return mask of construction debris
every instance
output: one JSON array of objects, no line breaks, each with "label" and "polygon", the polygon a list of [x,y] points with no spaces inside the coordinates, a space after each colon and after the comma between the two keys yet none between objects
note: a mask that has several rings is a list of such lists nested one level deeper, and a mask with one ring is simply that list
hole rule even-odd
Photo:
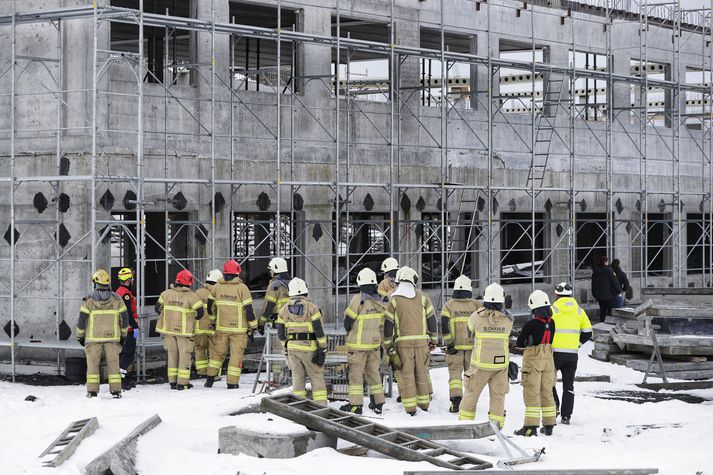
[{"label": "construction debris", "polygon": [[62,432],[42,453],[39,457],[40,459],[49,455],[56,455],[50,460],[44,461],[43,465],[47,467],[58,467],[68,459],[75,451],[81,442],[83,440],[94,433],[98,427],[98,419],[94,416],[93,418],[75,421],[70,424]]},{"label": "construction debris", "polygon": [[290,394],[262,398],[262,406],[266,411],[311,428],[400,460],[413,461],[427,461],[437,466],[453,470],[480,470],[493,467],[491,463],[473,456],[452,450],[444,446],[374,422],[368,419],[318,404],[310,400]]},{"label": "construction debris", "polygon": [[423,439],[432,440],[467,440],[483,438],[491,436],[495,434],[489,423],[482,423],[478,424],[465,424],[437,425],[414,427],[404,427],[394,428],[400,431]]}]

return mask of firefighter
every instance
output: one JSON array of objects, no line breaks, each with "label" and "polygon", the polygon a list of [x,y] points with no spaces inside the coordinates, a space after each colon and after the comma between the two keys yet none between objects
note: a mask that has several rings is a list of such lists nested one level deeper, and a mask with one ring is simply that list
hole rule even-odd
[{"label": "firefighter", "polygon": [[122,389],[129,390],[136,384],[128,378],[128,369],[134,362],[136,350],[136,345],[139,335],[139,319],[137,311],[137,306],[135,297],[131,289],[134,283],[134,274],[132,270],[128,268],[123,268],[119,270],[117,277],[120,283],[115,292],[124,300],[124,304],[130,312],[129,325],[126,339],[122,346],[120,357],[120,369],[122,380]]},{"label": "firefighter", "polygon": [[430,299],[415,287],[419,277],[411,267],[403,266],[396,275],[397,287],[392,294],[387,306],[384,333],[384,348],[390,351],[394,347],[401,367],[398,371],[397,378],[401,402],[408,415],[415,415],[417,408],[428,411],[430,403],[431,384],[429,376],[430,350],[435,348],[438,337],[435,313]]},{"label": "firefighter", "polygon": [[196,372],[199,377],[206,377],[209,363],[209,356],[213,351],[213,336],[215,333],[215,316],[207,312],[207,303],[211,292],[219,280],[223,278],[223,275],[219,269],[213,269],[207,275],[204,286],[195,292],[203,302],[204,314],[203,318],[196,320],[194,330],[194,342],[195,364]]},{"label": "firefighter", "polygon": [[288,269],[288,265],[286,260],[279,257],[272,258],[268,265],[271,279],[266,290],[264,306],[258,324],[258,331],[263,335],[265,324],[269,321],[275,322],[277,315],[284,304],[289,300],[288,291],[288,284],[291,278]]},{"label": "firefighter", "polygon": [[293,394],[303,397],[307,396],[305,376],[309,377],[312,387],[312,401],[327,406],[327,391],[323,368],[326,356],[327,340],[324,332],[320,310],[309,298],[307,285],[301,278],[292,278],[289,283],[289,299],[279,312],[276,322],[278,337],[285,347],[289,361],[289,366],[292,372]]},{"label": "firefighter", "polygon": [[443,337],[443,342],[446,346],[446,361],[449,372],[449,393],[451,404],[448,412],[458,413],[462,397],[462,374],[469,368],[473,343],[468,333],[468,322],[471,315],[481,307],[480,303],[472,297],[472,287],[471,280],[464,274],[455,279],[452,298],[447,301],[441,311],[441,325]]},{"label": "firefighter", "polygon": [[239,277],[241,266],[237,261],[231,259],[225,262],[223,269],[223,276],[214,287],[209,298],[207,306],[208,313],[216,315],[214,342],[214,353],[210,355],[207,380],[203,386],[211,387],[220,371],[229,349],[230,353],[227,375],[227,389],[239,389],[239,381],[243,364],[243,355],[248,343],[248,339],[253,339],[253,331],[257,329],[257,320],[254,314],[252,305],[253,301],[249,290]]},{"label": "firefighter", "polygon": [[194,336],[195,322],[204,316],[203,302],[197,294],[191,290],[194,280],[192,273],[184,269],[176,274],[175,283],[168,289],[161,293],[155,307],[156,312],[160,314],[155,330],[163,335],[163,347],[167,352],[168,379],[171,389],[183,390],[193,388],[189,382],[190,378],[191,362],[194,344]]},{"label": "firefighter", "polygon": [[96,397],[99,389],[100,381],[100,365],[103,352],[106,364],[111,395],[115,398],[121,398],[121,376],[119,360],[120,351],[125,340],[129,323],[128,311],[121,297],[111,291],[109,274],[100,268],[92,276],[94,291],[83,300],[80,310],[76,333],[79,342],[84,348],[87,365],[86,383],[87,387],[87,397]]},{"label": "firefighter", "polygon": [[517,339],[516,347],[524,350],[521,375],[521,380],[525,405],[525,418],[523,427],[515,432],[516,435],[529,436],[536,436],[541,418],[543,426],[541,432],[547,435],[552,435],[553,428],[556,423],[556,410],[553,394],[553,390],[556,380],[552,346],[552,341],[555,334],[555,324],[551,317],[552,313],[549,298],[546,293],[541,290],[536,290],[529,295],[528,306],[532,313],[532,319],[525,323]]},{"label": "firefighter", "polygon": [[377,290],[377,277],[375,272],[368,268],[363,268],[357,276],[357,284],[360,290],[360,294],[353,296],[345,312],[344,327],[347,332],[346,343],[348,354],[349,376],[349,403],[339,409],[361,415],[364,396],[363,382],[365,377],[369,386],[370,398],[369,408],[381,415],[385,399],[380,371],[385,305]]},{"label": "firefighter", "polygon": [[477,402],[484,387],[488,385],[490,404],[488,418],[501,428],[504,426],[505,418],[504,402],[509,388],[508,376],[509,356],[509,337],[513,324],[513,318],[508,314],[503,312],[505,297],[504,289],[498,283],[492,283],[485,289],[482,307],[472,314],[468,322],[469,333],[474,336],[474,345],[471,357],[469,369],[464,373],[464,396],[459,409],[459,420],[475,420]]},{"label": "firefighter", "polygon": [[387,301],[397,286],[396,279],[396,274],[399,268],[399,263],[394,257],[388,257],[381,263],[381,270],[384,275],[378,287],[378,293]]},{"label": "firefighter", "polygon": [[563,282],[556,286],[555,290],[556,300],[552,305],[552,318],[558,328],[552,343],[555,371],[562,371],[563,391],[561,406],[555,385],[553,389],[553,395],[556,407],[561,411],[561,424],[569,424],[573,410],[574,402],[574,382],[578,360],[578,348],[592,337],[592,326],[586,313],[572,296],[573,292],[570,284]]}]

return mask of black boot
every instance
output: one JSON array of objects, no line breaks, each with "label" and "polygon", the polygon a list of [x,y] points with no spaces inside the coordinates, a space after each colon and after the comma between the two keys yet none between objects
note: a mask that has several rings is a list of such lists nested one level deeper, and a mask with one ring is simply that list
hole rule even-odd
[{"label": "black boot", "polygon": [[132,389],[135,385],[132,380],[129,376],[127,376],[122,379],[122,390],[123,390],[127,391]]},{"label": "black boot", "polygon": [[459,396],[455,396],[450,398],[451,404],[449,411],[451,413],[458,413],[459,411],[459,407],[462,399],[463,398]]},{"label": "black boot", "polygon": [[237,389],[239,388],[239,384],[227,384],[227,389]]},{"label": "black boot", "polygon": [[339,407],[341,411],[349,412],[355,414],[362,414],[362,406],[360,405],[356,405],[346,404]]},{"label": "black boot", "polygon": [[401,398],[400,394],[397,398],[397,402],[400,403],[401,403]]},{"label": "black boot", "polygon": [[203,387],[210,388],[213,386],[215,379],[215,377],[213,376],[207,376]]},{"label": "black boot", "polygon": [[536,426],[523,426],[522,428],[516,431],[515,430],[515,435],[519,435],[527,437],[533,436],[537,436],[537,431],[538,427]]},{"label": "black boot", "polygon": [[97,397],[97,392],[93,391],[89,391],[88,393],[87,391],[87,398],[92,398]]},{"label": "black boot", "polygon": [[561,423],[566,425],[570,425],[570,417],[568,416],[562,416],[561,419]]},{"label": "black boot", "polygon": [[369,396],[370,401],[368,407],[369,409],[373,410],[375,407],[376,406],[374,394]]},{"label": "black boot", "polygon": [[193,385],[189,383],[185,385],[177,385],[176,389],[180,391],[183,390],[185,390],[193,388]]},{"label": "black boot", "polygon": [[170,383],[170,389],[172,390],[176,390],[177,388],[177,383]]},{"label": "black boot", "polygon": [[122,397],[121,391],[114,391],[110,393],[114,399],[121,399]]},{"label": "black boot", "polygon": [[541,433],[545,435],[550,436],[553,434],[553,425],[546,425],[540,428],[540,433]]}]

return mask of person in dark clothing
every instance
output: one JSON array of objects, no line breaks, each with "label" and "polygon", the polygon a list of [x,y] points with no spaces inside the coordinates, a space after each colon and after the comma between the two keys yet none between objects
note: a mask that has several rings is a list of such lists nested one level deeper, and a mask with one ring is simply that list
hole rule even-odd
[{"label": "person in dark clothing", "polygon": [[608,264],[608,258],[605,256],[601,256],[597,264],[593,267],[592,280],[592,294],[599,304],[600,310],[600,322],[604,322],[606,316],[611,314],[612,309],[616,303],[616,296],[622,292],[621,287],[612,268]]},{"label": "person in dark clothing", "polygon": [[[621,289],[625,296],[631,295],[631,287],[627,275],[621,268],[619,259],[614,259],[611,264],[611,267],[614,272],[621,287]],[[622,297],[619,302],[619,306],[623,306],[624,301],[624,297]]]}]

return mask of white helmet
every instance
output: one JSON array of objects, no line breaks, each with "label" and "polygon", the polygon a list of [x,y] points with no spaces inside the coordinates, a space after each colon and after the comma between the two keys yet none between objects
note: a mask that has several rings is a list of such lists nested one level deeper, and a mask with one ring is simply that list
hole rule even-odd
[{"label": "white helmet", "polygon": [[210,282],[215,283],[222,279],[223,279],[223,275],[221,271],[218,269],[214,269],[210,271],[209,272],[206,278],[206,282]]},{"label": "white helmet", "polygon": [[573,294],[573,290],[570,284],[566,282],[560,282],[555,288],[555,294],[559,296],[570,296]]},{"label": "white helmet", "polygon": [[544,291],[540,290],[534,290],[530,295],[528,299],[528,307],[532,310],[542,307],[547,307],[551,305],[548,295]]},{"label": "white helmet", "polygon": [[505,303],[505,293],[503,287],[496,283],[492,283],[486,287],[484,294],[483,301],[485,303]]},{"label": "white helmet", "polygon": [[392,257],[388,257],[382,262],[381,267],[381,271],[384,273],[395,270],[399,270],[399,265],[398,261],[394,258]]},{"label": "white helmet", "polygon": [[368,267],[361,270],[358,274],[356,279],[357,285],[362,286],[362,285],[377,284],[377,277],[375,272]]},{"label": "white helmet", "polygon": [[405,266],[400,268],[397,272],[396,277],[396,281],[401,282],[406,281],[416,285],[419,277],[416,271],[408,266]]},{"label": "white helmet", "polygon": [[288,284],[288,291],[289,297],[293,297],[301,295],[305,295],[308,294],[308,288],[304,280],[297,278],[292,278]]},{"label": "white helmet", "polygon": [[288,272],[288,265],[285,259],[278,257],[276,257],[271,259],[268,265],[269,270],[277,274],[280,273]]},{"label": "white helmet", "polygon": [[461,275],[455,280],[453,289],[454,291],[459,290],[463,290],[467,291],[472,292],[472,286],[471,279],[464,275]]}]

